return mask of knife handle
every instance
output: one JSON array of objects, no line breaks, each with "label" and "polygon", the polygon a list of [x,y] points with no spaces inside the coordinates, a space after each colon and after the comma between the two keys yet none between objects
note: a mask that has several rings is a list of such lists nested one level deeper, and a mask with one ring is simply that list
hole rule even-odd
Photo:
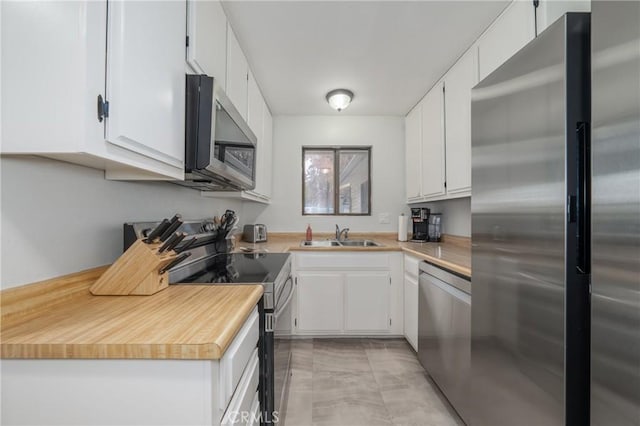
[{"label": "knife handle", "polygon": [[169,220],[165,218],[159,223],[146,237],[144,241],[147,243],[151,243],[163,233],[167,229],[170,224]]},{"label": "knife handle", "polygon": [[176,233],[177,237],[173,239],[173,240],[168,246],[165,250],[168,251],[173,250],[187,235],[186,231],[181,233]]},{"label": "knife handle", "polygon": [[158,254],[162,253],[167,250],[168,250],[175,241],[180,237],[180,233],[174,233],[167,239],[166,240],[158,250]]},{"label": "knife handle", "polygon": [[163,243],[164,242],[182,225],[182,221],[181,219],[177,219],[172,223],[170,225],[161,236],[160,239]]},{"label": "knife handle", "polygon": [[190,256],[191,256],[191,252],[186,252],[184,253],[183,253],[178,256],[168,264],[159,270],[159,274],[163,274],[173,267],[180,263],[186,259]]},{"label": "knife handle", "polygon": [[193,237],[184,244],[182,245],[184,246],[175,249],[174,251],[175,251],[178,253],[184,252],[185,251],[193,245],[194,245],[198,238],[197,237]]}]

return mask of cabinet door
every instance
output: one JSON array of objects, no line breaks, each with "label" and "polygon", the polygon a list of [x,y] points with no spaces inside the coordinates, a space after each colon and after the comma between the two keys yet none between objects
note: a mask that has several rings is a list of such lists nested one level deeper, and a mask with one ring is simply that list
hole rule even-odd
[{"label": "cabinet door", "polygon": [[332,334],[341,333],[343,328],[343,277],[341,273],[300,272],[297,281],[297,327],[299,332],[310,332]]},{"label": "cabinet door", "polygon": [[444,103],[443,82],[439,82],[427,94],[422,102],[422,163],[421,167],[422,173],[422,195],[425,197],[434,197],[445,193],[445,173],[444,130]]},{"label": "cabinet door", "polygon": [[227,60],[226,93],[242,117],[246,120],[248,113],[248,64],[244,54],[230,25],[227,25]]},{"label": "cabinet door", "polygon": [[186,20],[186,3],[175,1],[144,2],[140,1],[110,1],[109,12],[107,75],[107,98],[111,104],[107,124],[107,141],[122,148],[179,168],[183,174],[184,156],[185,55]]},{"label": "cabinet door", "polygon": [[187,53],[187,61],[194,72],[213,76],[222,88],[226,87],[226,71],[227,29],[227,20],[220,1],[214,0],[203,1],[197,0],[187,0],[187,31],[189,38]]},{"label": "cabinet door", "polygon": [[405,273],[404,282],[404,334],[407,340],[411,345],[417,352],[418,336],[418,281],[414,278],[406,274]]},{"label": "cabinet door", "polygon": [[480,81],[497,68],[535,37],[535,27],[534,8],[532,2],[524,1],[513,1],[508,7],[496,20],[492,25],[482,36],[479,41],[478,49],[479,61],[479,77]]},{"label": "cabinet door", "polygon": [[345,274],[345,313],[346,317],[345,326],[345,331],[388,331],[390,327],[389,319],[390,299],[390,276],[388,272],[354,272]]},{"label": "cabinet door", "polygon": [[98,95],[104,96],[105,72],[105,52],[107,28],[107,7],[104,1],[44,2],[2,1],[0,17],[2,68],[0,73],[2,122],[0,140],[1,153],[19,154],[23,153],[46,154],[88,152],[93,155],[104,156],[104,122],[98,122],[96,100]]},{"label": "cabinet door", "polygon": [[253,74],[249,70],[248,75],[248,82],[247,86],[248,96],[248,106],[247,123],[256,136],[258,142],[258,146],[260,146],[263,138],[263,115],[264,101],[261,93]]},{"label": "cabinet door", "polygon": [[269,199],[271,198],[272,192],[272,177],[273,155],[273,119],[268,107],[265,102],[263,110],[264,117],[263,120],[263,140],[261,144],[261,148],[264,155],[263,158],[263,168],[264,172],[262,186],[261,185],[262,195]]},{"label": "cabinet door", "polygon": [[537,22],[538,26],[537,30],[539,35],[543,31],[550,25],[557,20],[563,15],[568,12],[591,12],[591,0],[542,0],[539,5],[538,12],[538,18]]},{"label": "cabinet door", "polygon": [[406,175],[406,195],[407,201],[418,199],[421,194],[421,174],[420,170],[421,160],[421,139],[422,119],[421,114],[422,108],[419,103],[405,118],[405,143],[406,165],[405,169]]},{"label": "cabinet door", "polygon": [[471,90],[477,83],[477,52],[476,48],[470,48],[450,70],[445,77],[445,114],[446,156],[446,175],[447,193],[454,194],[469,193],[471,189]]}]

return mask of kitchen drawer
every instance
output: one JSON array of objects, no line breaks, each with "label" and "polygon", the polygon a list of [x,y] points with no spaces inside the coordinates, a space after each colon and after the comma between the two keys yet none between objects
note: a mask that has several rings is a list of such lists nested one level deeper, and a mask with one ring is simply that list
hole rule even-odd
[{"label": "kitchen drawer", "polygon": [[330,268],[331,270],[348,269],[357,269],[361,270],[380,269],[387,270],[390,266],[390,262],[389,255],[385,253],[363,253],[343,252],[338,254],[316,253],[310,253],[296,254],[296,264],[298,269],[309,269]]},{"label": "kitchen drawer", "polygon": [[261,418],[260,417],[260,410],[259,393],[257,392],[256,391],[253,401],[251,405],[251,414],[249,420],[249,425],[252,426],[259,426]]},{"label": "kitchen drawer", "polygon": [[240,379],[247,366],[252,355],[256,350],[259,338],[259,318],[257,306],[247,319],[245,323],[234,339],[221,360],[220,368],[221,386],[221,407],[226,407],[240,381]]},{"label": "kitchen drawer", "polygon": [[404,255],[404,268],[405,274],[417,279],[419,275],[419,264],[420,260],[417,258],[408,255]]},{"label": "kitchen drawer", "polygon": [[222,419],[221,426],[227,426],[248,425],[252,424],[252,410],[258,387],[259,381],[259,364],[258,349],[256,348],[250,358],[247,368],[244,373]]}]

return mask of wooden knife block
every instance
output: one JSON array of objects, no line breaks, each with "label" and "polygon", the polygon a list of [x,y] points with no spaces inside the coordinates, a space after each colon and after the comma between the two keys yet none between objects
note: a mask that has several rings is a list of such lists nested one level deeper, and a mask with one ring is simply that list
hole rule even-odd
[{"label": "wooden knife block", "polygon": [[168,251],[158,254],[158,249],[162,243],[147,244],[139,239],[127,249],[125,253],[116,260],[90,288],[90,292],[95,295],[152,295],[167,287],[169,283],[168,271],[160,275],[159,270],[166,266],[178,256],[174,251]]}]

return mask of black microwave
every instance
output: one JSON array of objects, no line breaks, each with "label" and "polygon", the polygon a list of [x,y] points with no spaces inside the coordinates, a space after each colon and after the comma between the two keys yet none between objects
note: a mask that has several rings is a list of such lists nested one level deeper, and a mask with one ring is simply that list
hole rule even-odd
[{"label": "black microwave", "polygon": [[222,89],[212,77],[205,75],[186,75],[185,154],[185,180],[182,184],[202,190],[227,191],[249,190],[255,188],[256,160],[256,136]]}]

